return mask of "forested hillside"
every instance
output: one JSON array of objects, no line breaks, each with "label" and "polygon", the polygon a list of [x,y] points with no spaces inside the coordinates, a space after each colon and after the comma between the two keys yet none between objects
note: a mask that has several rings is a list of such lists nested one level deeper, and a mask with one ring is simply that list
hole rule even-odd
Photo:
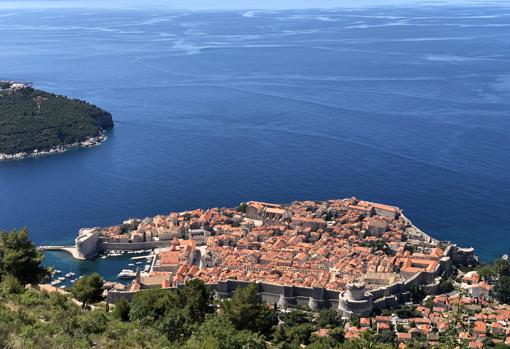
[{"label": "forested hillside", "polygon": [[28,86],[15,89],[8,82],[1,82],[0,87],[0,154],[32,153],[34,150],[47,151],[53,148],[84,141],[90,138],[99,136],[102,130],[113,126],[111,114],[97,107],[86,102],[38,90]]}]

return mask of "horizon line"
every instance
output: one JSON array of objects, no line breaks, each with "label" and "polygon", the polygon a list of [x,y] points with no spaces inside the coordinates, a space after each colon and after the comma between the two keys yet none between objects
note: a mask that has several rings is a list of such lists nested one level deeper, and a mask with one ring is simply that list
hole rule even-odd
[{"label": "horizon line", "polygon": [[281,0],[276,2],[269,0],[259,0],[256,5],[247,1],[224,0],[219,3],[208,0],[187,1],[183,0],[176,0],[171,3],[163,0],[150,0],[141,5],[139,1],[133,0],[106,1],[94,0],[85,2],[64,0],[10,0],[8,1],[0,1],[0,10],[19,10],[72,9],[107,10],[156,10],[179,11],[271,11],[298,10],[322,10],[372,8],[403,6],[403,7],[414,6],[499,6],[510,5],[510,0],[392,0],[388,0],[383,3],[376,0],[362,0],[358,1],[344,0],[320,0],[311,2],[306,0]]}]

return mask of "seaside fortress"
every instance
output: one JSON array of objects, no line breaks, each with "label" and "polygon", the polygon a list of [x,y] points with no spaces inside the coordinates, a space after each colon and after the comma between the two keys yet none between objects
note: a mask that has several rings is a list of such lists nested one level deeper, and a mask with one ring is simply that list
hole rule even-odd
[{"label": "seaside fortress", "polygon": [[[440,243],[414,226],[397,207],[360,200],[353,198],[323,201],[296,201],[286,205],[254,201],[241,205],[239,209],[221,208],[201,209],[140,220],[130,220],[119,226],[81,230],[76,244],[84,257],[94,252],[94,244],[98,244],[102,249],[120,246],[124,249],[140,249],[142,245],[157,248],[155,260],[148,275],[142,274],[129,292],[161,286],[164,278],[166,287],[177,287],[188,280],[197,278],[214,287],[219,298],[232,296],[236,289],[254,281],[263,300],[285,306],[294,304],[308,307],[315,310],[324,307],[333,307],[345,316],[366,315],[377,309],[392,307],[408,301],[411,288],[419,286],[427,293],[434,293],[438,286],[438,278],[449,271],[452,265],[474,263],[474,250],[460,248],[448,243]],[[111,301],[118,299],[120,293],[112,290]]]},{"label": "seaside fortress", "polygon": [[99,240],[100,233],[99,228],[82,228],[79,232],[78,236],[75,240],[75,246],[78,253],[79,258],[86,259],[94,256],[97,252],[97,247]]}]

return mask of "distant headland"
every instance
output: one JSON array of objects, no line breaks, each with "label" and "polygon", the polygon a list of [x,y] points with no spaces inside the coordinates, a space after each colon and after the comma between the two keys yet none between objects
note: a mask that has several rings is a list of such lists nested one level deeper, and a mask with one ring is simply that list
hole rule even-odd
[{"label": "distant headland", "polygon": [[111,114],[87,102],[35,89],[28,83],[0,80],[0,160],[16,159],[63,152],[72,147],[85,147],[97,145],[106,139],[104,131],[109,128],[114,127]]}]

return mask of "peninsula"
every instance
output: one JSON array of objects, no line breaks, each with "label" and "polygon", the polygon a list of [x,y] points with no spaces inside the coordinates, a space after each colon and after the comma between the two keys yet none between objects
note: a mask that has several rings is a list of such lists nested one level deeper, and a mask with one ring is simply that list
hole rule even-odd
[{"label": "peninsula", "polygon": [[35,89],[28,83],[23,83],[12,81],[0,81],[0,160],[11,159],[19,159],[32,156],[62,152],[72,147],[97,145],[106,138],[104,131],[113,126],[111,114],[93,105],[83,101]]},{"label": "peninsula", "polygon": [[449,242],[433,239],[412,224],[397,207],[352,198],[323,201],[298,201],[284,205],[252,201],[242,204],[237,208],[222,208],[200,209],[142,219],[130,219],[119,225],[102,228],[85,228],[80,230],[73,255],[81,259],[90,258],[109,251],[119,251],[156,249],[150,267],[139,275],[128,290],[110,290],[108,298],[113,304],[121,298],[131,298],[133,294],[145,288],[175,288],[191,279],[199,279],[213,287],[220,298],[230,297],[237,287],[256,281],[262,300],[280,305],[295,304],[315,309],[326,307],[336,308],[345,316],[370,314],[377,309],[390,308],[407,301],[413,288],[421,287],[431,293],[435,292],[443,276],[454,266],[473,265],[476,261],[473,248],[461,248]]}]

